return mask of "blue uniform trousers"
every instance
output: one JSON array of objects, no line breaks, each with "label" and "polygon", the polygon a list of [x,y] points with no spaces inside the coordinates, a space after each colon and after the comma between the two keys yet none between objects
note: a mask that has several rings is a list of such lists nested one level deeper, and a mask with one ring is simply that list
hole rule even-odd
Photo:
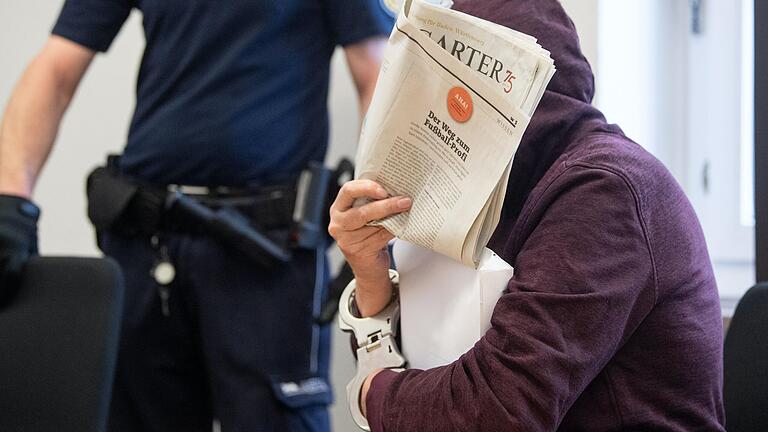
[{"label": "blue uniform trousers", "polygon": [[109,422],[109,431],[158,431],[210,432],[213,418],[219,419],[223,432],[248,431],[300,431],[323,432],[329,430],[328,406],[332,398],[328,377],[330,332],[328,326],[320,327],[312,323],[323,298],[327,279],[324,251],[297,250],[291,263],[266,270],[207,236],[172,233],[160,238],[177,273],[169,287],[167,304],[163,304],[151,270],[159,257],[147,238],[131,238],[105,232],[99,241],[104,251],[122,265],[126,278],[127,291],[115,382]]}]

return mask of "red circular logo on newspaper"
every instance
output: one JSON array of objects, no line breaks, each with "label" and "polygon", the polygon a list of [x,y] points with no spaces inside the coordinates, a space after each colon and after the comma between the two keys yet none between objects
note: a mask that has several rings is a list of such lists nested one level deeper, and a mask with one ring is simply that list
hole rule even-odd
[{"label": "red circular logo on newspaper", "polygon": [[452,118],[459,123],[463,123],[467,121],[471,118],[473,111],[473,103],[470,94],[462,87],[457,86],[450,89],[448,93],[447,104],[448,111]]}]

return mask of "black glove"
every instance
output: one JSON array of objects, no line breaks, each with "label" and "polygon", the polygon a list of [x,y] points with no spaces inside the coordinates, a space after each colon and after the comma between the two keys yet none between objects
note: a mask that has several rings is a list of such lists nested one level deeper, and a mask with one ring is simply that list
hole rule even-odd
[{"label": "black glove", "polygon": [[0,195],[0,307],[16,293],[23,268],[30,256],[38,254],[37,245],[37,223],[40,213],[39,208],[29,200],[16,196]]}]

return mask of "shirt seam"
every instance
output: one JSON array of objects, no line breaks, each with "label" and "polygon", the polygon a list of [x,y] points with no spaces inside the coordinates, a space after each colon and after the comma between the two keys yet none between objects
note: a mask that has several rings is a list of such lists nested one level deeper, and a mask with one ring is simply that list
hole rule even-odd
[{"label": "shirt seam", "polygon": [[372,29],[374,30],[359,31],[355,33],[352,33],[343,38],[339,38],[335,41],[337,45],[343,48],[347,48],[351,46],[362,42],[368,39],[380,37],[385,39],[388,35],[388,33],[381,31],[377,29]]},{"label": "shirt seam", "polygon": [[[566,167],[552,179],[541,192],[523,216],[515,231],[521,230],[528,224],[534,209],[538,208],[540,203],[544,198],[556,182],[573,168],[580,168],[600,170],[613,174],[621,180],[629,190],[635,203],[635,210],[650,259],[653,276],[653,305],[657,303],[659,294],[658,281],[658,273],[649,233],[647,228],[647,224],[643,216],[642,205],[639,199],[639,195],[627,177],[622,173],[608,167],[581,161],[577,161],[572,163],[564,162],[560,163]],[[524,247],[521,243],[520,248]]]},{"label": "shirt seam", "polygon": [[657,303],[659,294],[658,279],[658,275],[656,263],[647,223],[643,214],[643,207],[640,199],[639,194],[625,174],[609,167],[582,161],[578,161],[569,166],[564,172],[569,170],[572,167],[579,167],[587,169],[601,170],[612,174],[619,178],[625,185],[632,195],[635,205],[635,210],[646,245],[653,275],[653,295],[654,293],[653,305]]}]

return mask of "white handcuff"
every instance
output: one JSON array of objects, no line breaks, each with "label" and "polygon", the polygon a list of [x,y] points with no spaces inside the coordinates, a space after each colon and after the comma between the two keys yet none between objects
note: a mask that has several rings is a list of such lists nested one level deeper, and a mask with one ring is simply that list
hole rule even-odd
[{"label": "white handcuff", "polygon": [[[356,281],[353,279],[344,290],[339,303],[339,326],[344,331],[353,333],[358,346],[357,353],[357,372],[353,379],[347,384],[346,391],[351,413],[355,422],[362,430],[371,431],[367,420],[362,413],[360,405],[360,395],[362,387],[367,377],[374,371],[378,369],[392,369],[397,370],[405,366],[406,360],[400,352],[395,341],[400,315],[400,306],[397,294],[394,295],[389,305],[375,316],[364,318],[359,318],[354,315],[351,310],[355,302]],[[396,271],[390,269],[389,274],[395,294],[397,293],[399,282],[399,276]]]}]

